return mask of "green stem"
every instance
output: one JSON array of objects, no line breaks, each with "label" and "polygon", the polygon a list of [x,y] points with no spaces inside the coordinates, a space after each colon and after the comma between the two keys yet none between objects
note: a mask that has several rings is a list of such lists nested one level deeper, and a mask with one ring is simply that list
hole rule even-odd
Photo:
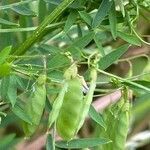
[{"label": "green stem", "polygon": [[146,91],[150,92],[150,88],[148,88],[144,86],[134,82],[130,81],[126,79],[124,79],[120,77],[110,73],[104,71],[100,69],[97,69],[97,71],[108,76],[115,78],[121,81],[129,84],[137,87]]},{"label": "green stem", "polygon": [[53,150],[55,150],[55,140],[56,128],[56,121],[54,124],[54,127],[52,131],[53,141],[52,140],[53,144],[52,142],[53,146]]},{"label": "green stem", "polygon": [[147,59],[148,56],[144,54],[140,54],[138,55],[137,55],[125,58],[119,59],[118,62],[128,61],[141,57],[146,57]]},{"label": "green stem", "polygon": [[[1,33],[17,32],[29,32],[33,31],[37,29],[37,27],[27,27],[25,28],[17,28],[5,29],[1,29],[0,32]],[[61,26],[65,24],[65,22],[57,22],[59,23],[54,23],[47,26],[46,25],[46,29],[50,29],[48,30],[53,29],[57,28],[57,29],[61,27],[63,27]]]},{"label": "green stem", "polygon": [[147,72],[137,75],[127,78],[127,80],[132,80],[132,81],[137,79],[138,78],[139,78],[146,75],[150,74],[150,72]]},{"label": "green stem", "polygon": [[150,43],[143,40],[138,34],[132,26],[132,30],[138,39],[142,42],[148,45],[150,45]]},{"label": "green stem", "polygon": [[[16,55],[21,55],[25,53],[38,39],[43,33],[47,25],[51,23],[66,9],[74,0],[64,0],[59,6],[55,8],[53,12],[48,16],[45,19],[41,24],[33,33],[25,42],[21,44],[18,48],[13,54]],[[13,61],[14,59],[15,58],[10,58],[9,61]]]}]

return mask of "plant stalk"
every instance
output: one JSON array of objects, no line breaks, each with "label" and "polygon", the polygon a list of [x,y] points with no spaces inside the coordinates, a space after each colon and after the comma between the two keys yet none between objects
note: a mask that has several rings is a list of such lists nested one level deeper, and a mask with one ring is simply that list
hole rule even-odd
[{"label": "plant stalk", "polygon": [[[42,35],[44,31],[47,26],[48,25],[54,21],[71,3],[73,3],[74,0],[64,0],[59,6],[55,8],[53,12],[48,16],[46,17],[39,27],[37,27],[37,28],[29,38],[19,46],[13,54],[14,55],[23,55]],[[8,61],[10,62],[14,60],[15,59],[10,57],[10,59]]]}]

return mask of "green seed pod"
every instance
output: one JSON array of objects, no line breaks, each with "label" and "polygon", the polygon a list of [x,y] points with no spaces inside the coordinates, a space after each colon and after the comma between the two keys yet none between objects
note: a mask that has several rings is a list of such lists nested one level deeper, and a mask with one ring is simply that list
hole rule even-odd
[{"label": "green seed pod", "polygon": [[75,78],[77,75],[78,69],[77,71],[77,66],[74,62],[65,72],[64,75],[65,79],[70,80],[71,78]]},{"label": "green seed pod", "polygon": [[40,122],[42,114],[43,114],[44,106],[45,108],[46,92],[46,86],[45,88],[46,76],[44,75],[40,75],[35,85],[35,90],[31,95],[29,98],[29,102],[28,100],[26,107],[27,113],[30,117],[31,119],[32,117],[32,125],[25,122],[24,121],[23,127],[24,131],[26,135],[26,136],[30,136],[34,133],[38,126]]},{"label": "green seed pod", "polygon": [[[106,125],[106,130],[104,130],[101,126],[97,125],[96,124],[95,136],[101,137],[112,140],[114,136],[116,133],[115,125],[116,121],[116,119],[111,109],[112,109],[112,106],[110,106],[110,107],[106,109],[103,113],[103,117],[105,122],[107,126]],[[111,150],[111,149],[113,142],[110,142],[110,143],[102,145],[99,145],[96,150],[102,150],[100,149],[105,150]]]},{"label": "green seed pod", "polygon": [[77,127],[79,123],[81,110],[82,110],[83,101],[83,97],[82,86],[80,79],[77,77],[74,78],[69,80],[68,81],[68,89],[64,97],[64,100],[61,108],[57,119],[56,122],[56,126],[58,134],[65,140],[70,140],[74,137],[77,132]]},{"label": "green seed pod", "polygon": [[52,109],[49,115],[48,127],[50,128],[51,126],[56,120],[59,114],[60,109],[63,103],[63,100],[68,87],[68,83],[66,82],[65,82],[60,92],[55,100],[53,104]]},{"label": "green seed pod", "polygon": [[87,115],[91,104],[92,103],[94,91],[96,86],[97,72],[94,68],[91,70],[91,81],[89,90],[83,101],[83,105],[80,113],[82,114],[80,114],[79,123],[77,129],[78,132],[79,130],[82,126]]},{"label": "green seed pod", "polygon": [[5,64],[1,64],[0,67],[0,77],[3,77],[9,75],[11,71],[11,64],[9,63],[3,63]]},{"label": "green seed pod", "polygon": [[[107,138],[113,141],[114,141],[115,135],[116,137],[118,133],[116,131],[116,127],[118,124],[118,113],[120,113],[120,107],[122,107],[122,102],[123,104],[124,100],[121,100],[121,103],[119,100],[119,103],[112,105],[103,112],[104,114],[105,120],[106,126],[107,124],[106,131],[102,130],[102,133],[106,136],[103,136],[100,132],[100,136]],[[111,150],[113,146],[114,143],[112,141],[111,143],[104,145],[102,145],[103,149],[106,150]]]},{"label": "green seed pod", "polygon": [[118,120],[116,127],[116,134],[113,141],[113,150],[124,150],[125,146],[125,144],[127,136],[129,124],[129,102],[126,102],[123,106],[121,111],[120,112]]}]

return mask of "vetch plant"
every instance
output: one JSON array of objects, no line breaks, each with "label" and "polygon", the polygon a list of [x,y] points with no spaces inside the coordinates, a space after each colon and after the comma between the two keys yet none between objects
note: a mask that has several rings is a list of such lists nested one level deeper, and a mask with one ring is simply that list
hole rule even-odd
[{"label": "vetch plant", "polygon": [[[25,142],[25,136],[32,142],[44,134],[47,138],[46,145],[39,145],[39,147],[49,150],[62,149],[83,149],[88,148],[96,150],[124,150],[128,138],[137,132],[142,123],[143,119],[150,115],[149,110],[149,102],[150,85],[149,77],[150,69],[148,45],[149,18],[150,10],[148,0],[128,0],[124,1],[120,0],[36,0],[27,0],[23,1],[15,0],[11,2],[7,0],[0,1],[0,126],[4,132],[0,132],[0,137],[2,136],[0,143],[0,149],[10,149],[11,146],[15,147],[19,141]],[[110,97],[110,102],[101,110],[96,110],[91,103],[104,96],[108,96],[117,90],[120,90],[122,94],[119,100],[114,97]],[[143,131],[148,125],[148,121],[145,121]],[[17,129],[12,131],[11,128]]]}]

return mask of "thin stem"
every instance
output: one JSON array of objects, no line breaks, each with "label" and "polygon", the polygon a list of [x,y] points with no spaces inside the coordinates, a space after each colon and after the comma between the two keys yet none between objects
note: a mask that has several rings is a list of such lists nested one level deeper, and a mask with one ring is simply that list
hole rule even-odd
[{"label": "thin stem", "polygon": [[126,58],[119,59],[118,62],[128,61],[134,59],[141,57],[147,57],[147,55],[143,54],[138,54],[140,55],[133,56]]},{"label": "thin stem", "polygon": [[34,67],[43,68],[43,66],[42,65],[32,64],[16,64],[18,65],[14,65],[14,67],[20,66],[20,67],[24,66],[25,67],[30,67],[30,66]]},{"label": "thin stem", "polygon": [[20,74],[26,76],[24,77],[28,76],[29,77],[34,76],[38,77],[39,75],[37,73],[33,73],[25,71],[19,69],[13,68],[15,72],[14,73],[14,74],[18,74],[19,75]]},{"label": "thin stem", "polygon": [[[5,29],[1,29],[0,32],[1,33],[15,32],[28,32],[36,30],[38,27],[29,27],[25,28],[19,28]],[[60,22],[58,23],[54,23],[50,25],[46,26],[46,29],[50,29],[57,28],[58,30],[59,27],[63,27],[61,26],[65,24],[64,22]]]},{"label": "thin stem", "polygon": [[150,92],[150,88],[144,86],[134,82],[127,80],[129,79],[124,79],[120,77],[110,73],[104,71],[100,69],[97,69],[97,71],[101,73],[111,77],[114,78],[115,78],[121,81],[129,84],[130,85],[132,85],[144,90]]},{"label": "thin stem", "polygon": [[[15,72],[13,72],[14,74],[19,75],[24,78],[27,79],[27,78],[32,76],[33,77],[37,77],[35,78],[39,77],[39,74],[37,73],[32,73],[28,71],[18,69],[14,68],[13,68]],[[57,81],[59,80],[54,80],[54,79],[47,76],[47,80],[55,83],[62,83],[62,81],[61,80]]]},{"label": "thin stem", "polygon": [[132,30],[138,39],[142,42],[148,45],[150,45],[150,43],[143,40],[138,34],[132,26]]},{"label": "thin stem", "polygon": [[54,126],[52,130],[53,143],[53,150],[55,150],[55,140],[56,128],[56,122],[54,122]]},{"label": "thin stem", "polygon": [[145,73],[138,75],[127,78],[127,80],[134,80],[142,76],[150,74],[150,72],[145,72]]},{"label": "thin stem", "polygon": [[115,91],[117,89],[100,89],[96,88],[95,91],[96,92],[101,92],[106,93]]},{"label": "thin stem", "polygon": [[104,93],[106,94],[99,94],[93,95],[94,98],[99,97],[105,96],[109,93]]},{"label": "thin stem", "polygon": [[[36,58],[43,58],[43,55],[32,55],[34,56],[30,55],[26,55],[20,56],[10,55],[10,57],[20,59],[20,58],[23,59]],[[51,55],[49,54],[47,55],[45,55],[45,57],[49,57]]]}]

